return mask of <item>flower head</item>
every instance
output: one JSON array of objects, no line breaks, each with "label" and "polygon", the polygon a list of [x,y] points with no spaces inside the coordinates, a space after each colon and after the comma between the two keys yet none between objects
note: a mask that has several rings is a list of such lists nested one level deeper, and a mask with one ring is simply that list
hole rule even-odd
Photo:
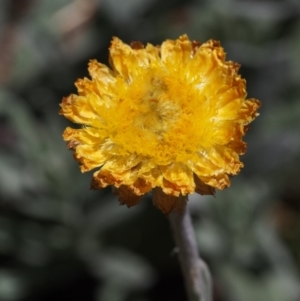
[{"label": "flower head", "polygon": [[74,153],[75,159],[80,162],[82,172],[97,168],[93,176],[91,187],[97,189],[112,185],[119,196],[120,202],[130,207],[138,203],[144,194],[152,190],[154,204],[165,213],[183,209],[186,203],[188,194],[195,192],[202,194],[214,194],[214,189],[224,189],[230,185],[229,176],[237,174],[243,166],[238,156],[245,153],[246,145],[242,140],[248,125],[257,115],[260,102],[255,99],[246,99],[246,82],[238,75],[239,64],[225,60],[225,54],[218,41],[211,40],[203,44],[190,40],[184,35],[175,40],[166,40],[161,46],[143,45],[137,41],[129,45],[114,37],[109,51],[111,68],[94,60],[90,61],[88,69],[91,79],[86,78],[77,80],[78,95],[73,94],[63,99],[60,113],[72,121],[83,125],[81,129],[67,128],[62,135]]}]

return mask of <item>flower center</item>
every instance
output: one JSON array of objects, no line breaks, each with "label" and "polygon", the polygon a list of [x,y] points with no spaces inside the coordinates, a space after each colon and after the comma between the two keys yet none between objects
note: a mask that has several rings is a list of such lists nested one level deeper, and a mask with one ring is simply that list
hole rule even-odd
[{"label": "flower center", "polygon": [[124,154],[136,154],[154,160],[157,164],[166,165],[172,162],[184,160],[197,150],[199,140],[198,137],[202,132],[200,127],[195,123],[195,119],[202,118],[203,112],[199,98],[198,91],[184,79],[160,69],[152,70],[149,68],[143,72],[129,84],[123,84],[122,90],[119,95],[123,96],[116,108],[115,121],[116,119],[116,133],[111,139],[124,150]]},{"label": "flower center", "polygon": [[[148,86],[139,98],[136,100],[138,104],[138,111],[133,121],[133,126],[139,129],[146,131],[150,131],[156,135],[157,142],[161,144],[163,141],[164,134],[168,131],[171,130],[172,124],[176,123],[180,111],[180,107],[173,101],[169,97],[168,93],[169,88],[164,79],[156,77],[150,78]],[[139,82],[136,82],[136,86],[138,86]],[[132,87],[133,90],[136,87]]]}]

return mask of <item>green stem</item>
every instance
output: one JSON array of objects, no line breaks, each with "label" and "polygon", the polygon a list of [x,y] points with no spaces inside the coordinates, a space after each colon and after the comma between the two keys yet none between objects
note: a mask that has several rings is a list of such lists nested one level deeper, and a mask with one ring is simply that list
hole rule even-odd
[{"label": "green stem", "polygon": [[179,250],[179,259],[184,279],[189,301],[212,301],[212,289],[210,272],[206,264],[199,255],[193,227],[187,205],[182,215],[177,212],[172,212],[169,216],[171,226],[176,244]]}]

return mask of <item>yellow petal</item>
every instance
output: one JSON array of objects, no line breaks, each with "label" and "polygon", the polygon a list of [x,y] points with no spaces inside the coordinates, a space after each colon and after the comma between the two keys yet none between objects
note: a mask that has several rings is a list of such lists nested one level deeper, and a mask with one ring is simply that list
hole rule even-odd
[{"label": "yellow petal", "polygon": [[165,180],[163,183],[162,189],[164,193],[172,195],[179,196],[180,194],[184,195],[195,192],[195,185],[193,177],[193,172],[186,166],[182,164],[178,163],[173,163],[167,166],[160,166],[160,170],[161,170]]},{"label": "yellow petal", "polygon": [[148,68],[152,64],[156,65],[159,64],[159,52],[158,48],[150,44],[147,45],[146,48],[140,47],[137,50],[124,43],[118,38],[114,37],[110,49],[110,63],[114,70],[125,79],[127,83],[131,83],[134,75],[139,76],[139,69],[143,69]]},{"label": "yellow petal", "polygon": [[176,40],[167,40],[161,44],[161,57],[162,61],[166,64],[175,65],[177,65],[177,68],[184,65],[185,64],[191,60],[193,47],[192,42],[188,39],[187,35],[182,35]]}]

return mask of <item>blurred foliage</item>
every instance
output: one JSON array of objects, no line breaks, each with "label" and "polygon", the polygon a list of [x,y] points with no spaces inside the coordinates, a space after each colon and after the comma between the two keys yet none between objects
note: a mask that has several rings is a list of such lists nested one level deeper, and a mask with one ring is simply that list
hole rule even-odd
[{"label": "blurred foliage", "polygon": [[247,79],[249,96],[262,100],[261,116],[252,124],[246,139],[249,144],[247,154],[242,158],[246,168],[234,179],[230,189],[218,193],[216,198],[191,195],[189,204],[194,220],[199,249],[211,268],[214,280],[215,301],[300,301],[299,273],[300,263],[300,73],[300,2],[296,0],[259,1],[233,0],[170,0],[166,1],[150,0],[51,0],[2,0],[0,12],[0,197],[0,301],[59,300],[139,301],[162,300],[185,300],[185,294],[172,239],[166,218],[152,206],[149,196],[139,206],[129,209],[120,207],[109,189],[94,192],[89,190],[90,174],[82,175],[61,137],[62,131],[69,123],[57,114],[61,98],[75,91],[73,84],[77,78],[87,76],[86,64],[91,57],[107,64],[107,50],[112,36],[116,35],[128,42],[135,40],[157,44],[167,38],[175,38],[186,32],[191,39],[203,41],[211,38],[221,40],[229,58],[242,64],[241,73]]}]

